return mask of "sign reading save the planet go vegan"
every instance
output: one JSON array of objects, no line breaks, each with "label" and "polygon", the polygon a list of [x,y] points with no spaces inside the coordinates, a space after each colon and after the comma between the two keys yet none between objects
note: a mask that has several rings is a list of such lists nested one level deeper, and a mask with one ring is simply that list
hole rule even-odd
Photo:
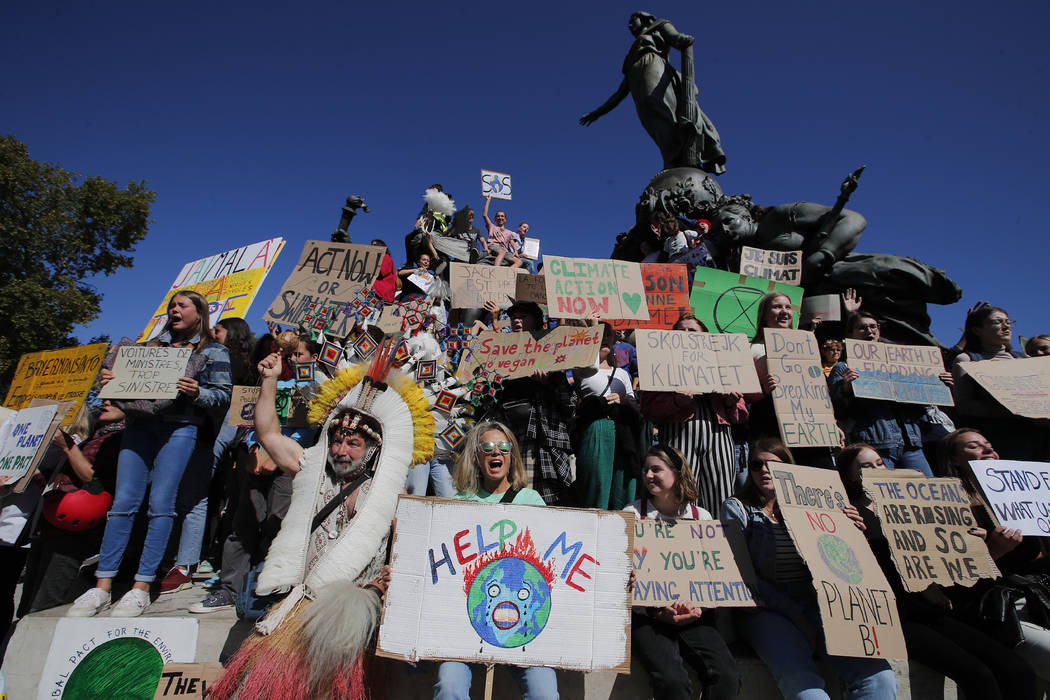
[{"label": "sign reading save the planet go vegan", "polygon": [[619,512],[400,497],[391,560],[392,578],[379,632],[378,655],[409,660],[442,659],[584,670],[630,670],[628,586],[633,516]]},{"label": "sign reading save the planet go vegan", "polygon": [[563,319],[585,319],[597,314],[598,319],[628,319],[649,320],[650,316],[648,308],[639,264],[617,260],[577,258],[544,255],[544,275],[549,316]]}]

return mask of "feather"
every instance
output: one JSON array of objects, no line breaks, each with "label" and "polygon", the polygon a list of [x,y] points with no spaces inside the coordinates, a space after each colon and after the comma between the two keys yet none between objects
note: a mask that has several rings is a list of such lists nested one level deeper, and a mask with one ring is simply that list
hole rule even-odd
[{"label": "feather", "polygon": [[441,213],[450,216],[455,212],[455,202],[446,194],[436,189],[431,188],[427,189],[423,197],[430,209]]},{"label": "feather", "polygon": [[311,669],[312,685],[319,679],[331,677],[349,659],[353,659],[364,650],[371,641],[379,620],[380,604],[378,596],[370,589],[361,589],[354,581],[341,580],[329,584],[319,591],[315,599],[302,616],[302,634],[307,646]]}]

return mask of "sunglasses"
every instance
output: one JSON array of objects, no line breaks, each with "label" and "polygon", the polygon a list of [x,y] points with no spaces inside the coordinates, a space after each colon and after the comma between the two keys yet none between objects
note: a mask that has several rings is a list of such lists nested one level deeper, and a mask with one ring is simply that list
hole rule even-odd
[{"label": "sunglasses", "polygon": [[500,441],[498,442],[486,441],[480,443],[479,448],[482,453],[487,454],[492,454],[498,449],[501,453],[508,454],[512,452],[512,444],[508,441]]},{"label": "sunglasses", "polygon": [[750,471],[759,471],[766,466],[766,462],[762,461],[749,461],[748,467]]}]

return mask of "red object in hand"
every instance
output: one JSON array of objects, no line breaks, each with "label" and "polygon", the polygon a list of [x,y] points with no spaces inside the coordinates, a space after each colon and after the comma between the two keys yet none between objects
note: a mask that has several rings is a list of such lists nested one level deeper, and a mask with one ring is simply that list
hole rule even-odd
[{"label": "red object in hand", "polygon": [[66,493],[57,491],[49,493],[45,498],[43,515],[48,522],[59,529],[76,532],[87,531],[104,524],[107,512],[112,502],[112,495],[99,487],[95,493],[85,488]]}]

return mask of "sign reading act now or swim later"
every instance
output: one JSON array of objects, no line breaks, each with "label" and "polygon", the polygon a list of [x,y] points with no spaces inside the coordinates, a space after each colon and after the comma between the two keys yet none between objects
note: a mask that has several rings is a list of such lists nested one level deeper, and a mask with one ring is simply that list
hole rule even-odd
[{"label": "sign reading act now or swim later", "polygon": [[764,328],[768,373],[776,377],[779,382],[771,394],[782,438],[789,447],[838,446],[839,442],[834,412],[819,357],[816,338],[810,331]]},{"label": "sign reading act now or swim later", "polygon": [[851,339],[845,339],[848,366],[861,374],[852,384],[854,395],[859,398],[868,398],[907,403],[949,405],[954,404],[950,390],[938,376],[945,371],[940,349],[933,346],[921,346],[899,345]]},{"label": "sign reading act now or swim later", "polygon": [[779,506],[791,537],[810,570],[817,597],[828,653],[834,655],[906,659],[907,653],[894,595],[863,534],[841,510],[850,503],[836,471],[771,462],[768,466],[771,472]]},{"label": "sign reading act now or swim later", "polygon": [[636,333],[640,388],[644,390],[687,393],[756,393],[761,391],[749,344],[744,334],[713,334],[697,332],[639,329]]},{"label": "sign reading act now or swim later", "polygon": [[549,315],[556,318],[577,319],[589,318],[596,314],[599,319],[629,319],[648,320],[650,316],[644,292],[639,264],[615,260],[601,259],[572,258],[544,255],[544,276]]}]

